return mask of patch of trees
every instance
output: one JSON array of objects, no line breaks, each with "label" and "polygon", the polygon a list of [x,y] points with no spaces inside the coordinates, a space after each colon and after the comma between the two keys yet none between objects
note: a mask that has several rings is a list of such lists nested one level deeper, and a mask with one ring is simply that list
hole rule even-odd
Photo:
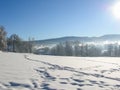
[{"label": "patch of trees", "polygon": [[85,56],[83,57],[90,56],[101,56],[101,49],[98,47],[94,45],[90,45],[84,44],[77,42],[78,43],[74,42],[75,43],[71,42],[68,42],[68,41],[62,44],[63,43],[61,43],[50,49],[50,51],[49,51],[51,55],[55,55],[66,56]]},{"label": "patch of trees", "polygon": [[31,53],[32,51],[32,43],[29,41],[23,41],[18,35],[14,34],[13,34],[8,38],[7,39],[7,51],[14,52],[18,52],[22,53],[26,52],[27,53]]},{"label": "patch of trees", "polygon": [[68,41],[64,43],[60,43],[55,46],[51,48],[46,47],[36,51],[36,54],[43,54],[61,56],[74,56],[89,57],[94,57],[105,56],[116,57],[120,57],[120,45],[116,43],[117,44],[107,44],[103,46],[99,46],[92,44],[85,44],[78,42],[70,42]]},{"label": "patch of trees", "polygon": [[0,50],[5,51],[14,52],[27,53],[31,53],[32,51],[33,44],[31,39],[30,39],[27,41],[22,40],[17,34],[13,34],[9,37],[7,37],[7,34],[4,27],[2,26],[0,26]]},{"label": "patch of trees", "polygon": [[117,44],[109,44],[105,47],[107,48],[106,51],[105,51],[102,53],[104,57],[105,56],[118,57],[120,57],[120,45],[116,43]]}]

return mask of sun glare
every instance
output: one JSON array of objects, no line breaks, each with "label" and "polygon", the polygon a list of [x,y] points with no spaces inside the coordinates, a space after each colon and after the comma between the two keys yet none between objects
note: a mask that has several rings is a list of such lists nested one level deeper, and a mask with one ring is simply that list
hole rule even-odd
[{"label": "sun glare", "polygon": [[112,7],[112,13],[116,19],[120,19],[120,1],[117,1]]}]

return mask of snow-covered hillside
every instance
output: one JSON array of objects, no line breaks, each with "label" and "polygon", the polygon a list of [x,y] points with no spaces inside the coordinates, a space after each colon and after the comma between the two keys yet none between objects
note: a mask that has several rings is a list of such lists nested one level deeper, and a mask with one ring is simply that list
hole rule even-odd
[{"label": "snow-covered hillside", "polygon": [[27,54],[7,53],[0,52],[0,90],[120,90],[120,58],[106,57],[69,57],[51,56],[45,56],[39,55]]}]

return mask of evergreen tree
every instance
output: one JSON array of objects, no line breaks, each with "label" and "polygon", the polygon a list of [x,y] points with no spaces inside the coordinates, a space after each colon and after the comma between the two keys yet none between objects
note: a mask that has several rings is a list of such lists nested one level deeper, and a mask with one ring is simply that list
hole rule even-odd
[{"label": "evergreen tree", "polygon": [[74,55],[77,56],[81,56],[81,47],[79,46],[79,42],[77,43],[75,43],[74,50]]},{"label": "evergreen tree", "polygon": [[73,48],[70,42],[68,41],[66,41],[65,44],[65,55],[68,56],[73,56]]},{"label": "evergreen tree", "polygon": [[113,56],[114,49],[112,44],[109,44],[107,49],[108,55],[109,56]]},{"label": "evergreen tree", "polygon": [[62,56],[66,55],[65,54],[65,50],[63,45],[61,44],[63,43],[59,43],[56,47],[56,54]]}]

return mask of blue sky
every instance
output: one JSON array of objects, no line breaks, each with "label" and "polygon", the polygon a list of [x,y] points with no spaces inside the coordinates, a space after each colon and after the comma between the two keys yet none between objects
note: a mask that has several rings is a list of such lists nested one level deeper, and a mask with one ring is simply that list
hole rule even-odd
[{"label": "blue sky", "polygon": [[116,0],[0,0],[0,25],[3,25],[6,29],[6,30],[9,36],[14,33],[18,34],[18,35],[24,39],[26,39],[29,37],[33,37],[38,40],[52,38],[67,36],[100,36],[106,34],[120,34],[120,22],[116,20],[115,19],[111,14],[111,13],[108,9],[114,2]]}]

